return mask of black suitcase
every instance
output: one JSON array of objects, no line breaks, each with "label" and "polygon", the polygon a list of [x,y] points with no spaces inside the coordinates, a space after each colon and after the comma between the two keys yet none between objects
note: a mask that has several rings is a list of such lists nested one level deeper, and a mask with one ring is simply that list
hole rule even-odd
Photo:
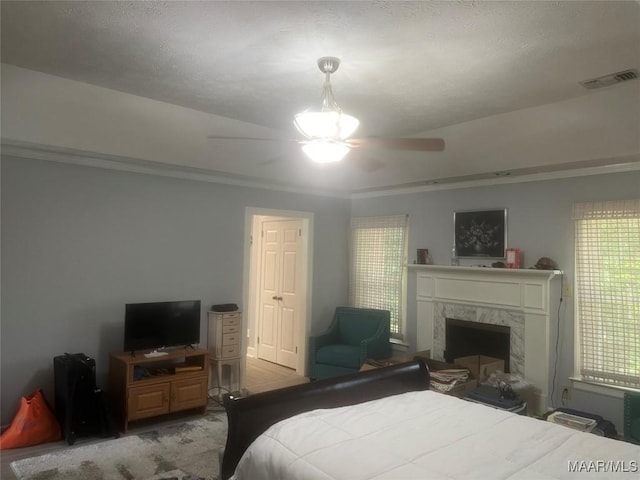
[{"label": "black suitcase", "polygon": [[55,408],[56,416],[60,425],[63,437],[70,445],[74,444],[77,437],[97,435],[106,436],[115,435],[115,430],[103,392],[96,386],[96,371],[95,360],[81,353],[71,354],[66,354],[54,357]]}]

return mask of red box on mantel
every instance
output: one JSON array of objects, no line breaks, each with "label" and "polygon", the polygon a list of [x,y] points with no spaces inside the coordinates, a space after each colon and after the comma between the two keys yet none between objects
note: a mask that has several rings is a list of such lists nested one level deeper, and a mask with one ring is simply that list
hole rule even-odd
[{"label": "red box on mantel", "polygon": [[507,268],[518,269],[520,268],[520,260],[521,254],[520,249],[516,248],[507,248],[506,251],[506,264]]}]

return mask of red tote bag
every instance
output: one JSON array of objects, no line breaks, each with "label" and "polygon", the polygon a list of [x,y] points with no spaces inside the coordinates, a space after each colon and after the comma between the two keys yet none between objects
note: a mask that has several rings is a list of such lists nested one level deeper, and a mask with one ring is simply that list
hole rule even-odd
[{"label": "red tote bag", "polygon": [[43,443],[61,440],[61,430],[57,420],[47,403],[41,390],[38,390],[27,397],[22,396],[19,410],[8,429],[0,436],[0,449],[6,449],[22,447]]}]

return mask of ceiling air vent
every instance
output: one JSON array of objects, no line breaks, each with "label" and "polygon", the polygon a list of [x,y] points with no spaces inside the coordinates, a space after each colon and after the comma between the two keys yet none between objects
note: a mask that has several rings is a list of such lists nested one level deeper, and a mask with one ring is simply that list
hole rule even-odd
[{"label": "ceiling air vent", "polygon": [[580,82],[582,86],[588,89],[596,89],[631,80],[638,78],[638,69],[629,69],[627,70],[592,79]]}]

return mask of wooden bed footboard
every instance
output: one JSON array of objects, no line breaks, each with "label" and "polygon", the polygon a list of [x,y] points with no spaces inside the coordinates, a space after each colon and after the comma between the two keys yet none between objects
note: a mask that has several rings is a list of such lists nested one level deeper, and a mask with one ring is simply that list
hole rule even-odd
[{"label": "wooden bed footboard", "polygon": [[271,426],[282,420],[307,411],[351,405],[411,391],[425,390],[429,389],[429,370],[423,359],[417,359],[413,361],[380,368],[261,393],[244,397],[225,395],[223,400],[228,420],[228,434],[221,469],[221,480],[227,480],[232,476],[238,463],[244,452],[254,440]]}]

